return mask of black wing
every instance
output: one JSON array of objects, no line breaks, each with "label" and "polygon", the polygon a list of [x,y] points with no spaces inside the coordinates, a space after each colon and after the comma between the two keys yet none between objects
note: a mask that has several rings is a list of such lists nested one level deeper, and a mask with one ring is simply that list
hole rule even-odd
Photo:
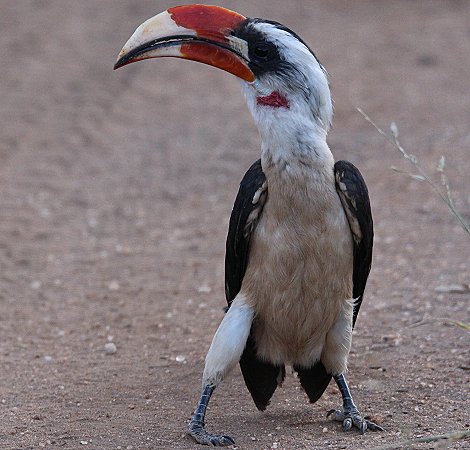
[{"label": "black wing", "polygon": [[[252,165],[243,178],[236,198],[230,219],[229,228],[226,244],[225,273],[225,289],[228,309],[240,290],[248,262],[251,235],[257,224],[267,197],[267,189],[266,178],[262,170],[260,159]],[[246,384],[258,409],[265,410],[268,403],[277,386],[282,383],[285,375],[285,369],[283,365],[277,366],[262,360],[256,355],[256,344],[250,333],[250,335],[240,361],[241,370]]]},{"label": "black wing", "polygon": [[266,178],[261,167],[261,162],[259,159],[251,166],[242,179],[230,218],[228,234],[226,244],[225,269],[225,289],[226,299],[229,307],[240,290],[243,278],[245,273],[248,260],[250,238],[259,218],[266,200],[267,192]]},{"label": "black wing", "polygon": [[359,170],[351,163],[347,161],[338,161],[334,167],[336,183],[336,188],[348,220],[352,234],[354,243],[353,264],[353,296],[354,300],[353,323],[354,327],[362,301],[365,288],[371,267],[373,243],[373,223],[367,186]]}]

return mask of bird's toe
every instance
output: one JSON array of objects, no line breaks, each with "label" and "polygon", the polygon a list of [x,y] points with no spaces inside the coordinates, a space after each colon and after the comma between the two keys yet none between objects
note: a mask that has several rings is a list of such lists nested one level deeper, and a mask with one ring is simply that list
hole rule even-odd
[{"label": "bird's toe", "polygon": [[191,421],[191,422],[188,428],[188,432],[197,443],[204,445],[213,446],[217,446],[221,447],[234,445],[235,443],[234,439],[229,436],[223,435],[218,435],[212,434],[206,431],[203,423],[196,421]]},{"label": "bird's toe", "polygon": [[364,419],[367,424],[367,429],[371,430],[372,431],[385,431],[384,428],[377,424],[365,418],[366,419]]},{"label": "bird's toe", "polygon": [[343,422],[345,419],[345,415],[343,411],[335,409],[332,409],[327,412],[327,417],[330,417],[331,415],[331,420]]},{"label": "bird's toe", "polygon": [[227,446],[234,445],[235,443],[234,439],[229,436],[223,435],[214,435],[211,439],[211,444],[214,446]]},{"label": "bird's toe", "polygon": [[363,434],[368,430],[373,431],[385,431],[382,427],[367,419],[362,416],[358,410],[344,411],[333,409],[327,412],[327,417],[331,417],[332,420],[342,422],[342,427],[343,431],[348,431],[355,427]]},{"label": "bird's toe", "polygon": [[348,431],[352,428],[353,424],[353,420],[349,417],[348,417],[344,419],[342,426],[343,431]]},{"label": "bird's toe", "polygon": [[364,434],[368,427],[367,421],[362,418],[360,414],[354,414],[352,418],[352,422],[355,427],[359,430],[361,434]]}]

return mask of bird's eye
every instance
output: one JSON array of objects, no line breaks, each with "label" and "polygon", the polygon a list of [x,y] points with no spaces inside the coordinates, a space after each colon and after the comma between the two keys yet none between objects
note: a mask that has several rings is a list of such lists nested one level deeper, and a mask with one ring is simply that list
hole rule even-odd
[{"label": "bird's eye", "polygon": [[269,46],[263,43],[258,43],[260,44],[256,44],[253,51],[255,56],[261,58],[267,58],[269,54]]}]

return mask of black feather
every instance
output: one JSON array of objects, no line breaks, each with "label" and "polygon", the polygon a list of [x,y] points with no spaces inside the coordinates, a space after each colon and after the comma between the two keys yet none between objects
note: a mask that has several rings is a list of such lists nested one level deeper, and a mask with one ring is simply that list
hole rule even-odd
[{"label": "black feather", "polygon": [[307,368],[293,365],[294,370],[298,373],[301,385],[307,394],[311,403],[315,403],[322,395],[326,389],[332,377],[332,374],[327,373],[326,369],[321,361],[318,361],[314,366]]},{"label": "black feather", "polygon": [[245,349],[240,361],[241,370],[247,387],[252,396],[256,406],[259,410],[264,411],[269,404],[271,398],[278,385],[281,385],[285,376],[285,365],[274,365],[264,361],[257,357],[255,343],[251,336],[248,339]]},{"label": "black feather", "polygon": [[[365,288],[371,267],[373,244],[373,222],[367,186],[359,170],[351,163],[347,161],[338,161],[334,166],[337,191],[342,203],[348,219],[354,239],[353,294],[354,301],[353,322],[354,327],[362,301]],[[355,230],[351,220],[356,220],[360,230],[360,235]]]},{"label": "black feather", "polygon": [[253,211],[258,208],[262,209],[264,202],[259,202],[253,205],[253,198],[255,194],[263,185],[266,179],[261,167],[261,162],[259,159],[251,166],[242,179],[230,218],[229,227],[226,243],[225,268],[225,289],[226,299],[229,306],[240,290],[243,278],[245,273],[248,260],[251,233],[245,233],[245,229],[248,218]]}]

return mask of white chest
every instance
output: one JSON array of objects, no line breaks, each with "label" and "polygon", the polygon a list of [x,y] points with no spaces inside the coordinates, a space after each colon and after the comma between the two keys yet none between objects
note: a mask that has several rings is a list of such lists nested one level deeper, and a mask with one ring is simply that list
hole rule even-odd
[{"label": "white chest", "polygon": [[268,183],[268,197],[259,222],[252,237],[249,261],[242,288],[254,308],[256,316],[254,327],[259,354],[274,362],[299,362],[312,358],[312,352],[319,355],[327,333],[337,318],[342,303],[352,296],[353,244],[348,222],[335,189],[333,174],[327,176],[299,177],[290,183],[280,178]]}]

